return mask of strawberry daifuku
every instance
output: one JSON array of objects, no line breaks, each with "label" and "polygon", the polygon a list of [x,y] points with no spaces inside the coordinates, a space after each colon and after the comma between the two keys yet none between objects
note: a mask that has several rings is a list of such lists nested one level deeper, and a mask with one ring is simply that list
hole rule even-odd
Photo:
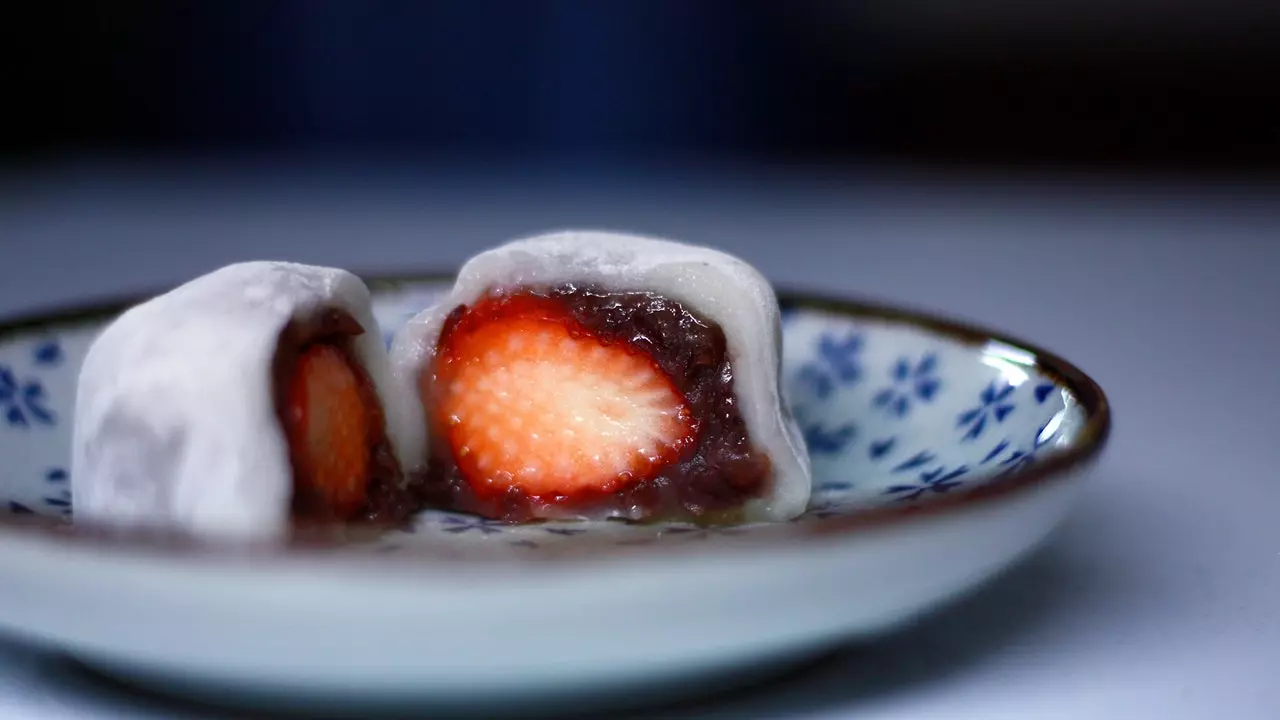
[{"label": "strawberry daifuku", "polygon": [[274,539],[288,534],[296,522],[399,522],[419,508],[401,466],[394,428],[402,426],[408,405],[390,390],[390,368],[365,284],[347,271],[289,263],[249,262],[224,267],[129,309],[99,334],[87,353],[79,378],[73,434],[72,491],[76,522],[151,526],[231,539]]},{"label": "strawberry daifuku", "polygon": [[779,390],[780,331],[777,301],[767,281],[745,262],[719,251],[670,241],[598,232],[564,232],[521,240],[481,253],[464,265],[449,296],[407,323],[392,347],[393,378],[401,393],[420,399],[406,416],[406,459],[418,470],[427,504],[514,522],[542,519],[690,520],[704,522],[784,520],[802,513],[809,499],[810,473],[804,444]]}]

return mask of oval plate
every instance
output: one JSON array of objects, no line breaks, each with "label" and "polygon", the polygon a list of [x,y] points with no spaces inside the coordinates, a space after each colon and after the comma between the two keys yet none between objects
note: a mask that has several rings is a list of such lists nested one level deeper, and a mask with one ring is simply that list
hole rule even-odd
[{"label": "oval plate", "polygon": [[[425,511],[412,531],[365,538],[306,538],[269,546],[218,546],[186,538],[84,528],[70,522],[68,458],[77,367],[95,334],[123,304],[18,321],[0,330],[0,510],[0,626],[23,637],[45,641],[114,674],[183,693],[331,709],[347,705],[423,703],[495,712],[507,708],[615,705],[658,692],[707,691],[710,677],[728,677],[821,652],[837,642],[884,633],[976,587],[1038,546],[1064,516],[1081,469],[1103,449],[1111,423],[1107,400],[1097,385],[1069,363],[1026,343],[921,313],[782,291],[785,388],[806,436],[814,467],[814,493],[808,512],[793,522],[712,529],[677,524],[551,523],[511,527],[456,513]],[[388,335],[447,288],[447,277],[374,278],[375,313]]]}]

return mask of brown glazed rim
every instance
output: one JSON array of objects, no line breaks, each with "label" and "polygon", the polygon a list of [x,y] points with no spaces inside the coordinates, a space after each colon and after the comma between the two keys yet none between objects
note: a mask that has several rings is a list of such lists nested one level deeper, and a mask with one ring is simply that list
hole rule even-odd
[{"label": "brown glazed rim", "polygon": [[[897,522],[928,518],[1004,501],[1051,482],[1064,482],[1097,458],[1107,443],[1111,427],[1110,403],[1100,386],[1072,363],[1033,344],[974,324],[921,310],[888,305],[861,298],[817,294],[795,289],[777,288],[778,301],[784,309],[805,309],[914,327],[972,347],[997,342],[1031,353],[1037,370],[1071,391],[1087,418],[1072,447],[1039,457],[1033,464],[975,488],[911,503],[757,528],[726,543],[706,544],[720,551],[760,548],[761,540],[770,547],[853,533]],[[286,540],[258,545],[227,544],[178,533],[99,527],[39,516],[0,513],[0,535],[15,533],[127,553],[142,552],[243,560],[285,560],[350,548],[352,543],[376,538],[376,531],[349,531],[329,529],[300,529]],[[561,547],[544,547],[538,552],[480,555],[415,544],[403,548],[408,552],[356,555],[361,562],[411,563],[415,561],[542,560],[636,554],[689,553],[693,549],[683,543],[620,547],[608,540],[597,542],[587,538]],[[0,321],[0,340],[20,332],[107,319],[159,292],[151,292]],[[407,283],[451,283],[454,275],[440,271],[406,274],[364,274],[371,291],[393,290]]]}]

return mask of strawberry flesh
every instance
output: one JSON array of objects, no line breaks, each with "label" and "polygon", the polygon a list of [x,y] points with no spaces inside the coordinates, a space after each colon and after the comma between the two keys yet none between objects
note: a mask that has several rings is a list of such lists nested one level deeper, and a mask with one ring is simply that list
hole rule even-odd
[{"label": "strawberry flesh", "polygon": [[322,513],[340,519],[348,519],[364,504],[371,473],[370,437],[373,413],[366,400],[361,378],[343,350],[330,344],[318,343],[303,349],[298,359],[289,385],[285,418],[285,430],[292,453],[295,473],[295,494],[305,498],[308,504],[321,508]]},{"label": "strawberry flesh", "polygon": [[375,387],[356,354],[355,339],[364,334],[363,325],[342,308],[319,308],[313,313],[292,319],[280,332],[272,365],[276,414],[288,445],[292,471],[291,517],[295,530],[335,524],[404,527],[424,505],[422,473],[404,473],[388,439],[382,404]]},{"label": "strawberry flesh", "polygon": [[576,497],[609,494],[653,478],[694,444],[699,428],[683,396],[650,356],[623,343],[605,341],[576,321],[559,301],[532,294],[490,297],[453,319],[442,335],[429,388],[434,425],[445,438],[458,471],[477,497],[496,497],[513,492],[563,503]]}]

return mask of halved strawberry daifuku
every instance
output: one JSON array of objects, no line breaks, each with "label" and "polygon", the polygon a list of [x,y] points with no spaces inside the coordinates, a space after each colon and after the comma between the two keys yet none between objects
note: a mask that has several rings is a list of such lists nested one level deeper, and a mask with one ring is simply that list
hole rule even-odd
[{"label": "halved strawberry daifuku", "polygon": [[514,489],[533,496],[569,496],[612,492],[653,477],[694,443],[699,429],[684,398],[652,358],[626,344],[601,340],[571,317],[562,303],[538,295],[491,297],[455,316],[442,335],[434,365],[434,380],[423,391],[431,400],[433,423],[446,440],[462,476],[477,495],[498,495]]},{"label": "halved strawberry daifuku", "polygon": [[711,248],[619,233],[566,231],[513,240],[472,257],[459,269],[451,290],[403,325],[390,349],[394,381],[404,390],[416,391],[401,424],[424,506],[479,515],[511,524],[553,520],[730,523],[789,520],[801,514],[809,502],[811,474],[802,436],[782,396],[782,329],[778,299],[766,277],[742,259]]},{"label": "halved strawberry daifuku", "polygon": [[298,359],[289,384],[284,422],[295,469],[295,493],[305,496],[304,501],[324,513],[343,519],[351,517],[364,503],[371,472],[370,437],[375,409],[370,407],[361,384],[362,379],[343,351],[333,345],[314,344],[304,350]]}]

